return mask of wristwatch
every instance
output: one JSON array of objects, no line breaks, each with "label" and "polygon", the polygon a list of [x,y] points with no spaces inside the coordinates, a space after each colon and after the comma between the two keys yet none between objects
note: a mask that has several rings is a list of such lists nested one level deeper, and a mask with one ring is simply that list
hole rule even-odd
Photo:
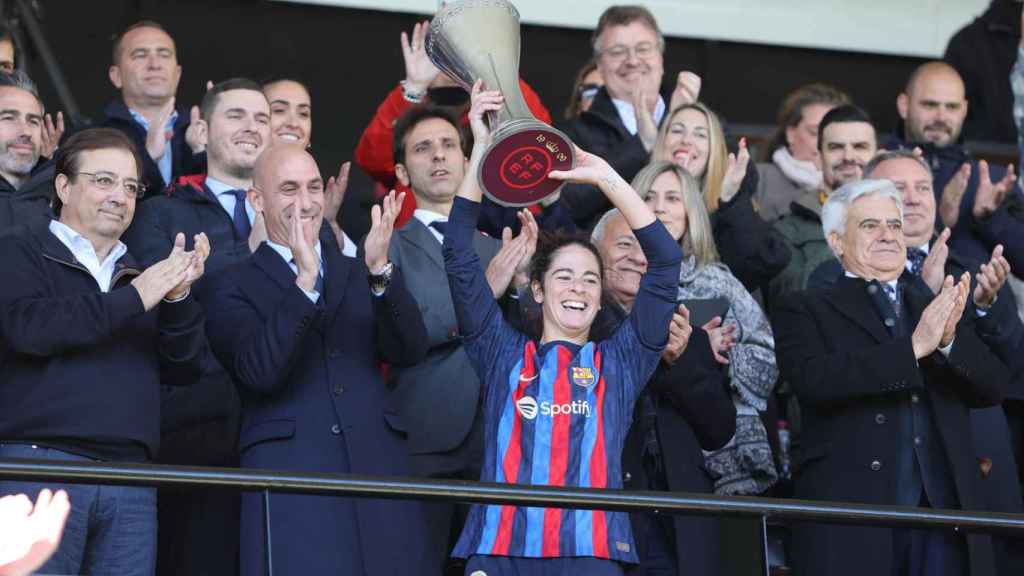
[{"label": "wristwatch", "polygon": [[368,276],[369,283],[371,292],[376,296],[382,296],[390,284],[394,270],[394,264],[389,261],[384,266],[378,275],[371,272]]}]

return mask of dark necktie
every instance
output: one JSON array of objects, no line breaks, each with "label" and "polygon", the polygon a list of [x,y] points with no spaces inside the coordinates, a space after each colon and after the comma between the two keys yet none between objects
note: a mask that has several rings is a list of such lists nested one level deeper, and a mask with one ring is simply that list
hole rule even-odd
[{"label": "dark necktie", "polygon": [[886,295],[889,299],[893,307],[893,310],[898,318],[901,314],[901,307],[899,299],[898,287],[892,285],[888,283],[881,283],[881,286]]},{"label": "dark necktie", "polygon": [[927,255],[921,248],[907,248],[907,258],[911,265],[910,272],[916,276],[921,276],[923,265]]},{"label": "dark necktie", "polygon": [[251,230],[251,226],[246,209],[245,200],[247,193],[245,190],[234,189],[227,192],[233,195],[237,199],[233,211],[233,224],[237,239],[242,240],[248,240]]},{"label": "dark necktie", "polygon": [[449,222],[437,220],[430,223],[429,226],[439,233],[442,237],[442,238],[446,235],[446,231],[448,223]]}]

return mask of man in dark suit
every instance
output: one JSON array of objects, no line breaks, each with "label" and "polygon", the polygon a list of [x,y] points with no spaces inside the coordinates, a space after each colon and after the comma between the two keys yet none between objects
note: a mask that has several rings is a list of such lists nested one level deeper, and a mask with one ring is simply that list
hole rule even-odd
[{"label": "man in dark suit", "polygon": [[[207,330],[214,352],[233,377],[242,398],[243,420],[239,446],[242,467],[379,475],[408,475],[408,458],[402,438],[385,423],[385,389],[377,366],[381,359],[398,365],[423,361],[428,338],[418,309],[404,286],[401,271],[388,260],[388,247],[400,200],[390,196],[372,212],[373,226],[365,241],[365,263],[343,256],[327,226],[322,226],[325,184],[312,157],[299,146],[279,144],[265,151],[258,160],[249,199],[266,222],[268,238],[250,258],[212,277],[204,305],[210,312]],[[241,574],[264,574],[266,558],[271,557],[277,572],[378,576],[421,573],[424,554],[423,533],[426,529],[418,503],[273,494],[266,523],[260,494],[247,494],[242,497]],[[264,546],[265,538],[270,542],[270,555]]]},{"label": "man in dark suit", "polygon": [[[598,91],[589,110],[582,113],[566,127],[568,135],[580,147],[607,160],[628,182],[648,163],[657,138],[658,126],[675,107],[697,101],[701,86],[701,78],[690,72],[680,72],[671,95],[667,101],[660,93],[664,70],[664,39],[656,20],[649,10],[641,6],[611,6],[601,16],[592,38],[595,59],[605,84]],[[562,197],[579,227],[589,229],[612,206],[595,187],[571,184],[564,188]]]},{"label": "man in dark suit", "polygon": [[[148,264],[167,252],[173,241],[173,231],[184,231],[187,237],[203,232],[213,247],[207,267],[211,274],[247,258],[266,235],[263,227],[246,196],[252,184],[252,173],[257,158],[270,142],[270,110],[260,85],[245,78],[233,78],[218,83],[205,92],[201,105],[201,119],[196,120],[201,142],[208,147],[208,173],[180,179],[173,187],[155,191],[155,197],[140,204],[136,218],[125,234],[125,242],[139,259]],[[237,466],[237,445],[240,411],[240,401],[228,374],[210,357],[198,382],[191,386],[164,386],[161,429],[164,445],[160,463],[183,465]],[[160,516],[160,572],[172,574],[198,572],[229,573],[237,570],[239,496],[164,488],[159,495],[165,505]]]},{"label": "man in dark suit", "polygon": [[[960,320],[970,294],[967,273],[957,282],[947,275],[936,297],[920,279],[907,273],[902,201],[891,181],[870,179],[846,185],[831,195],[823,210],[823,225],[830,245],[842,262],[844,274],[832,288],[821,292],[799,293],[781,299],[773,317],[780,369],[801,402],[804,445],[793,487],[798,498],[894,505],[976,509],[984,506],[971,439],[969,408],[995,405],[1001,402],[1007,386],[1007,370],[977,337],[970,317]],[[941,532],[900,529],[801,525],[794,528],[794,562],[799,574],[990,574],[994,571],[990,538]]]}]

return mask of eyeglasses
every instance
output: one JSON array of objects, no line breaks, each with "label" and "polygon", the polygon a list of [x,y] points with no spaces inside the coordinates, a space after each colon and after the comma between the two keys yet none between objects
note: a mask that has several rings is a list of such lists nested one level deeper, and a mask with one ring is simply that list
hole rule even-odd
[{"label": "eyeglasses", "polygon": [[636,58],[646,60],[652,58],[660,49],[660,45],[650,42],[643,42],[632,47],[620,44],[613,45],[600,51],[599,54],[607,58],[612,61],[620,61],[626,59],[631,52]]},{"label": "eyeglasses", "polygon": [[143,196],[146,190],[146,185],[135,179],[123,179],[114,173],[103,171],[93,173],[85,172],[78,172],[78,175],[88,176],[92,184],[101,190],[108,192],[114,190],[118,185],[122,186],[127,196],[137,199]]}]

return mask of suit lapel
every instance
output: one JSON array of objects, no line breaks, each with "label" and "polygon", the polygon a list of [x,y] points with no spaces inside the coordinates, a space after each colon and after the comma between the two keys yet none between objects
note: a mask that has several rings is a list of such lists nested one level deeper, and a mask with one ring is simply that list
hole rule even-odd
[{"label": "suit lapel", "polygon": [[260,268],[283,290],[287,290],[289,286],[295,283],[296,275],[278,253],[273,250],[268,244],[262,243],[257,249],[253,256],[254,263]]},{"label": "suit lapel", "polygon": [[405,226],[398,231],[399,239],[407,245],[410,250],[418,251],[426,255],[426,257],[437,265],[440,269],[444,270],[444,263],[441,245],[431,231],[421,222],[417,218],[412,217]]},{"label": "suit lapel", "polygon": [[[355,265],[355,261],[344,256],[340,251],[335,237],[329,226],[325,223],[321,229],[320,238],[323,265],[324,285],[321,300],[325,305],[326,318],[332,319],[340,308],[346,291],[349,274]],[[370,290],[367,284],[365,289]]]},{"label": "suit lapel", "polygon": [[862,280],[848,277],[842,275],[835,286],[828,294],[826,300],[831,305],[842,315],[861,327],[874,337],[879,342],[887,341],[891,338],[880,318],[878,312],[868,296],[866,283]]}]

